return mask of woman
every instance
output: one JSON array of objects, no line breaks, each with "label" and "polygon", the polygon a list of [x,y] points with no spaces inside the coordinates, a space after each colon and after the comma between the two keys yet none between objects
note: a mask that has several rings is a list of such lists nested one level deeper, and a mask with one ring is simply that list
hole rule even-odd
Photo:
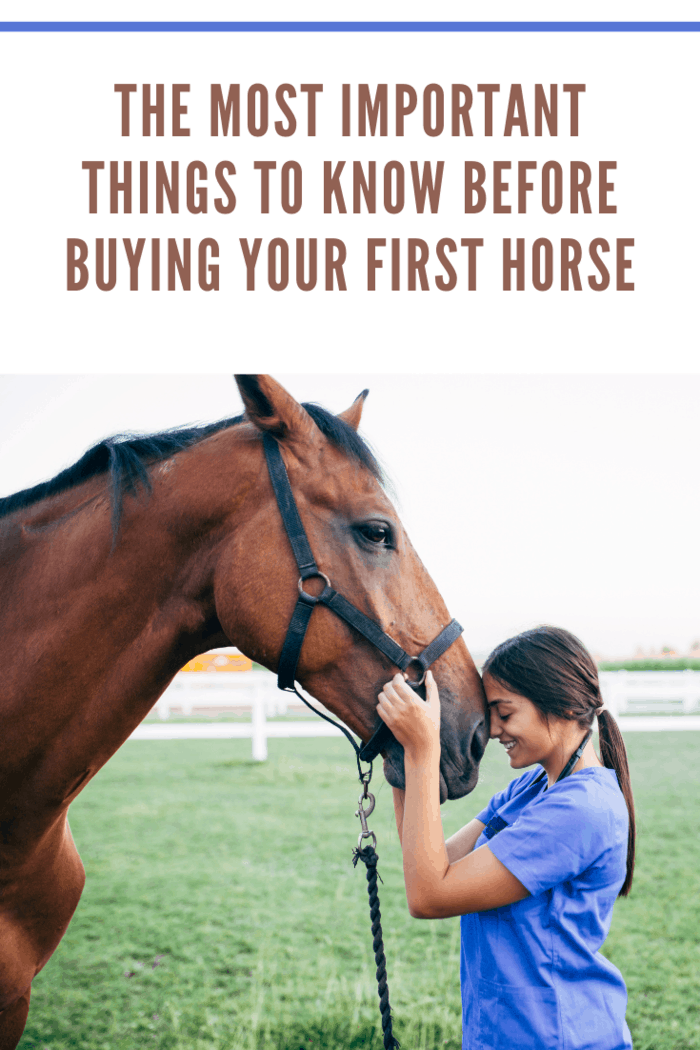
[{"label": "woman", "polygon": [[[393,791],[401,847],[410,914],[423,919],[462,915],[461,977],[463,1010],[463,1050],[628,1050],[632,1045],[625,1017],[627,994],[621,973],[598,952],[610,928],[614,899],[630,891],[634,865],[635,821],[628,765],[620,729],[601,699],[596,665],[576,637],[558,628],[540,627],[503,642],[488,658],[482,672],[490,716],[490,735],[505,747],[513,770],[539,765],[511,781],[478,816],[445,842],[439,812],[440,705],[437,687],[428,671],[424,703],[398,674],[379,694],[378,712],[405,749],[406,789]],[[597,757],[591,739],[593,718],[597,716],[602,763]]]}]

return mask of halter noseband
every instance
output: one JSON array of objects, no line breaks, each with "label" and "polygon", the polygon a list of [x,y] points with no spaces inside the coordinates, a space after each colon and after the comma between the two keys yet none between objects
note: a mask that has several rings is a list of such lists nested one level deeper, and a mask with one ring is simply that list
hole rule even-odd
[{"label": "halter noseband", "polygon": [[[278,667],[278,689],[295,692],[296,670],[306,632],[313,609],[319,604],[324,605],[341,618],[369,641],[403,672],[413,664],[417,664],[421,672],[417,681],[407,683],[415,688],[423,683],[428,669],[464,631],[454,618],[418,656],[410,656],[376,622],[365,615],[350,602],[334,590],[328,577],[318,569],[299,515],[278,443],[268,432],[263,435],[263,445],[271,481],[282,518],[300,574],[298,584],[299,594],[280,655]],[[359,748],[346,731],[360,759],[369,763],[386,747],[392,738],[391,732],[382,720],[368,742]],[[323,579],[324,590],[317,596],[309,594],[303,589],[304,582],[314,577]]]}]

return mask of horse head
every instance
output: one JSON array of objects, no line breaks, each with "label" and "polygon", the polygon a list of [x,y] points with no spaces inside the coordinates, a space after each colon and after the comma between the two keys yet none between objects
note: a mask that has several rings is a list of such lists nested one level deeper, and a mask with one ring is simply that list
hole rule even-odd
[{"label": "horse head", "polygon": [[[268,376],[237,376],[248,423],[240,429],[246,450],[243,483],[236,496],[236,526],[219,555],[214,580],[215,611],[224,634],[249,656],[275,672],[298,592],[299,573],[277,504],[264,458],[262,434],[271,434],[279,444],[298,510],[318,567],[340,593],[374,621],[409,654],[418,654],[450,620],[445,604],[413,548],[381,481],[381,472],[369,448],[357,434],[366,390],[346,412],[334,417],[298,403],[285,389]],[[323,605],[315,607],[299,658],[297,681],[366,742],[378,726],[377,694],[397,669],[388,658]],[[432,667],[441,695],[441,800],[460,797],[473,789],[487,739],[485,702],[479,676],[464,641],[459,637]],[[393,736],[383,754],[385,775],[391,786],[404,787],[403,750]],[[315,578],[306,585],[309,592],[324,586]]]}]

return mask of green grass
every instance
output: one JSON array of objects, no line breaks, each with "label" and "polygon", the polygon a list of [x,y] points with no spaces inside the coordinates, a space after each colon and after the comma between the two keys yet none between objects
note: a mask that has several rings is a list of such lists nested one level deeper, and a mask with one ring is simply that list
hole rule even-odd
[{"label": "green grass", "polygon": [[[270,759],[262,765],[250,762],[250,741],[129,741],[72,806],[70,823],[87,870],[87,886],[74,920],[53,959],[35,981],[30,1016],[20,1050],[344,1050],[381,1048],[364,870],[351,867],[351,849],[358,837],[356,772],[345,740],[326,739],[270,740]],[[636,881],[630,898],[619,901],[604,953],[621,969],[629,988],[628,1018],[637,1050],[700,1050],[700,842],[698,733],[630,734],[627,738],[638,808],[639,844]],[[377,809],[369,822],[379,837],[381,906],[396,1032],[406,1050],[458,1050],[461,1045],[458,963],[459,920],[418,922],[407,914],[390,791],[377,772]],[[490,747],[482,767],[483,780],[471,796],[442,808],[448,834],[472,817],[511,776],[504,755]]]},{"label": "green grass", "polygon": [[666,657],[662,658],[642,658],[615,662],[603,661],[598,664],[599,670],[606,671],[626,670],[633,671],[664,671],[687,670],[700,670],[700,658],[694,657]]}]

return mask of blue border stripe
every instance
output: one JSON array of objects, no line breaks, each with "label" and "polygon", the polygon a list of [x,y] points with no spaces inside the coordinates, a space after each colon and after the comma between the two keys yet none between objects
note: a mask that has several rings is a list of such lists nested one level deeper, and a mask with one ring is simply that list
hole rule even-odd
[{"label": "blue border stripe", "polygon": [[366,22],[272,22],[246,21],[174,22],[160,21],[112,22],[104,21],[8,22],[0,22],[0,32],[35,33],[87,32],[98,33],[132,32],[201,33],[292,33],[299,32],[322,33],[427,33],[436,32],[459,33],[529,33],[534,32],[557,33],[623,33],[691,33],[700,32],[700,22],[643,22],[621,21],[585,22],[447,22],[392,22],[388,21]]}]

